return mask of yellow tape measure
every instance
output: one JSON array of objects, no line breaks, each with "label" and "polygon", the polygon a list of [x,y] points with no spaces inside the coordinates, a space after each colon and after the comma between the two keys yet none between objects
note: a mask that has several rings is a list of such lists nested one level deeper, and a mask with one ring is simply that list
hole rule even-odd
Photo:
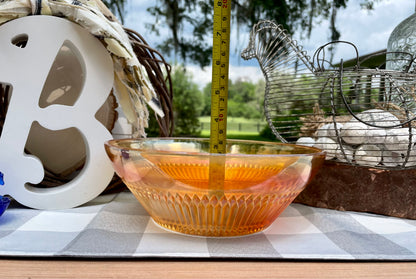
[{"label": "yellow tape measure", "polygon": [[212,79],[211,102],[211,119],[210,142],[210,152],[225,154],[226,152],[227,113],[228,85],[229,57],[230,33],[231,0],[215,0],[214,5],[214,16],[213,39],[212,68]]},{"label": "yellow tape measure", "polygon": [[[226,154],[227,115],[228,83],[229,59],[230,26],[231,8],[231,0],[214,0],[214,16],[213,39],[212,70],[211,110],[210,150],[211,153]],[[209,182],[210,194],[220,197],[224,195],[225,165],[225,156],[215,156],[210,158],[209,175]]]}]

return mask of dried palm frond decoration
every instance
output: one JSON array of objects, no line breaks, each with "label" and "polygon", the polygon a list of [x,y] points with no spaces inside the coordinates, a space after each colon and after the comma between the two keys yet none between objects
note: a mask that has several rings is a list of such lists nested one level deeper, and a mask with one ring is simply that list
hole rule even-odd
[{"label": "dried palm frond decoration", "polygon": [[171,71],[171,67],[165,60],[160,52],[150,47],[143,37],[138,33],[132,29],[124,28],[127,33],[132,44],[133,50],[139,61],[145,69],[148,77],[155,91],[160,104],[160,108],[163,112],[164,117],[160,117],[156,113],[156,117],[159,124],[160,132],[160,136],[166,137],[172,135],[174,127],[173,104],[172,105],[173,91],[172,82],[170,73]]},{"label": "dried palm frond decoration", "polygon": [[172,91],[170,84],[170,68],[157,51],[149,47],[142,37],[132,30],[126,30],[100,0],[5,0],[0,2],[0,24],[19,18],[32,15],[45,15],[62,17],[80,25],[101,41],[111,55],[114,63],[115,75],[115,93],[128,120],[134,127],[136,137],[144,137],[149,117],[147,105],[156,112],[161,129],[161,135],[171,135],[173,125],[171,105]]},{"label": "dried palm frond decoration", "polygon": [[[332,42],[319,47],[311,58],[296,41],[292,39],[282,27],[267,19],[255,25],[251,31],[249,44],[242,54],[243,59],[257,58],[266,81],[265,98],[265,112],[268,123],[272,131],[280,141],[315,146],[326,151],[328,160],[356,166],[363,166],[382,169],[403,169],[416,168],[416,131],[415,127],[416,111],[416,73],[410,71],[415,59],[412,54],[402,53],[398,56],[393,53],[385,53],[387,61],[395,59],[404,60],[408,66],[403,71],[387,70],[380,65],[372,68],[362,66],[375,57],[370,56],[360,59],[357,48],[350,42]],[[357,55],[348,66],[343,60],[337,65],[332,65],[326,58],[326,53],[333,44],[343,44],[348,47]]]}]

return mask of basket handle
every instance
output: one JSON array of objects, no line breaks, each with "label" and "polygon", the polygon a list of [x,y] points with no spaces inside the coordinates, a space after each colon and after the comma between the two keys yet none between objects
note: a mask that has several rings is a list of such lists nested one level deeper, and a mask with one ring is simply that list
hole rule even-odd
[{"label": "basket handle", "polygon": [[[314,65],[316,63],[318,71],[325,71],[324,63],[326,62],[332,66],[331,62],[327,60],[325,60],[325,48],[329,45],[340,43],[344,43],[349,45],[352,46],[355,52],[356,56],[356,67],[360,69],[359,53],[357,47],[352,43],[351,42],[338,40],[339,41],[335,41],[329,42],[319,47],[314,53],[312,61],[314,61]],[[323,56],[322,57],[322,58],[319,57]]]},{"label": "basket handle", "polygon": [[[349,113],[357,120],[369,126],[377,128],[382,128],[387,129],[399,127],[409,123],[415,120],[416,120],[416,116],[412,118],[409,119],[408,115],[408,111],[406,108],[406,113],[408,120],[404,122],[395,125],[383,126],[378,125],[367,122],[359,118],[352,110],[349,104],[348,103],[343,91],[342,87],[343,73],[343,60],[341,60],[339,74],[339,88],[342,99],[343,102]],[[396,83],[391,78],[391,76],[387,75],[386,75],[390,80],[392,84]],[[398,88],[397,85],[396,88]]]}]

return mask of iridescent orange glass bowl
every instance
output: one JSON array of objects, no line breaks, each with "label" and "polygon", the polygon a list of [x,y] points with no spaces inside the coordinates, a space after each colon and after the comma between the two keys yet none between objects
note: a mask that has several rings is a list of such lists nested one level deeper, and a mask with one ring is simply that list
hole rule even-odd
[{"label": "iridescent orange glass bowl", "polygon": [[322,164],[326,155],[320,150],[310,147],[279,143],[236,140],[227,140],[227,154],[214,154],[209,152],[209,139],[183,138],[149,138],[147,139],[133,139],[111,140],[105,143],[105,148],[116,172],[157,224],[169,230],[186,234],[205,236],[235,236],[255,233],[263,230],[269,226],[306,186]]}]

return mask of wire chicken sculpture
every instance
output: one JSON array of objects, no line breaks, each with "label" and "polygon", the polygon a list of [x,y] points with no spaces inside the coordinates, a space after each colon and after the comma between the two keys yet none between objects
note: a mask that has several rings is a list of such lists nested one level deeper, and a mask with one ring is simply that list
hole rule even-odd
[{"label": "wire chicken sculpture", "polygon": [[[407,53],[386,53],[386,58],[389,63],[400,62],[406,66],[399,71],[376,68],[365,68],[361,66],[365,61],[359,59],[357,48],[349,42],[332,42],[318,48],[311,59],[299,44],[289,36],[283,28],[271,21],[261,21],[251,30],[249,45],[241,54],[244,59],[257,59],[266,80],[265,99],[264,105],[267,122],[278,139],[285,142],[314,146],[326,150],[326,160],[334,160],[342,163],[382,169],[397,169],[416,168],[416,127],[415,123],[416,113],[416,73],[412,70],[414,57]],[[343,61],[338,65],[331,65],[325,58],[326,51],[336,43],[345,44],[355,52],[357,57],[353,66],[345,67]]]}]

